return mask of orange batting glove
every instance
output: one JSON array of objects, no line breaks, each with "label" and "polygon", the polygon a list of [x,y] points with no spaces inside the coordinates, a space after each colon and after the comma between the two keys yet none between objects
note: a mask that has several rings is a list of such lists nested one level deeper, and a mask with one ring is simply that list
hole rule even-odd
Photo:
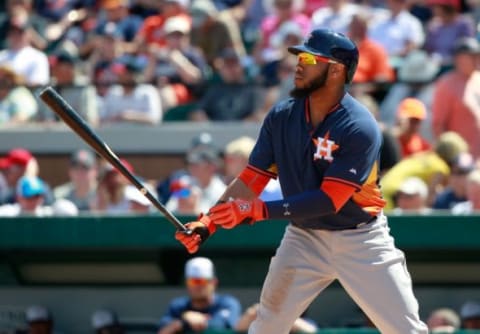
[{"label": "orange batting glove", "polygon": [[214,224],[222,226],[223,228],[230,229],[242,223],[247,223],[252,224],[257,221],[267,219],[268,217],[268,213],[264,202],[260,199],[248,200],[236,199],[231,201],[216,205],[210,209],[209,214],[210,219]]},{"label": "orange batting glove", "polygon": [[211,220],[209,216],[201,215],[198,221],[191,222],[186,224],[185,226],[189,232],[181,231],[177,231],[175,234],[175,238],[184,245],[189,253],[194,253],[198,251],[200,245],[211,235],[216,231],[216,226]]}]

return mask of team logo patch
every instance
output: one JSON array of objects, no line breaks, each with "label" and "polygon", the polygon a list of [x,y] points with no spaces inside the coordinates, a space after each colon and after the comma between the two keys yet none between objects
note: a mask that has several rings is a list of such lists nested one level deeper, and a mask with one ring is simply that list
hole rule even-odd
[{"label": "team logo patch", "polygon": [[332,153],[340,147],[340,146],[335,143],[334,141],[329,139],[330,135],[328,131],[323,138],[321,137],[314,138],[312,139],[316,147],[316,151],[313,156],[314,160],[323,159],[329,162],[333,162],[333,158]]},{"label": "team logo patch", "polygon": [[244,202],[246,203],[240,203],[238,206],[238,207],[240,211],[241,212],[245,212],[250,211],[251,207],[249,202]]}]

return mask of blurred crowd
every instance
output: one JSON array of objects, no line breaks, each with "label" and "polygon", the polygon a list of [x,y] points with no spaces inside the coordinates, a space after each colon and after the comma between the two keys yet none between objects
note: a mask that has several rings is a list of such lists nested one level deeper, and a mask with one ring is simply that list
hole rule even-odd
[{"label": "blurred crowd", "polygon": [[[186,262],[184,272],[184,294],[169,301],[164,310],[159,310],[158,318],[151,320],[130,318],[127,314],[118,314],[113,307],[99,309],[93,312],[90,319],[91,333],[102,334],[150,333],[152,334],[201,333],[207,330],[214,332],[227,330],[238,334],[247,332],[248,328],[257,316],[258,303],[244,307],[236,296],[219,292],[219,276],[212,261],[205,257],[193,257]],[[425,320],[431,333],[447,334],[454,333],[459,329],[472,330],[480,330],[480,302],[473,300],[468,300],[462,304],[458,311],[450,307],[443,307],[432,310]],[[23,324],[18,325],[18,330],[7,333],[24,334],[51,334],[68,333],[68,329],[61,329],[56,326],[54,314],[44,305],[32,305],[27,307],[22,318],[18,322]],[[294,334],[309,334],[322,333],[322,328],[332,325],[319,323],[309,316],[308,308],[295,322],[289,333]],[[346,321],[343,327],[354,328],[376,328],[366,315],[360,311],[359,316]]]},{"label": "blurred crowd", "polygon": [[[69,182],[53,187],[41,178],[37,160],[31,152],[23,148],[13,148],[0,161],[0,217],[32,216],[75,216],[87,214],[124,215],[147,215],[158,214],[152,203],[115,168],[88,149],[80,149],[72,153],[65,176]],[[455,132],[444,132],[435,145],[424,144],[424,149],[420,152],[398,156],[391,166],[384,165],[380,182],[384,198],[388,201],[384,211],[390,215],[412,214],[419,215],[438,213],[460,215],[466,215],[480,212],[480,166],[469,150],[469,144]],[[148,179],[137,174],[131,163],[125,159],[120,159],[125,167],[138,178],[145,188],[174,214],[186,216],[197,216],[208,211],[217,201],[228,185],[248,164],[249,156],[255,145],[255,139],[245,136],[232,140],[223,148],[216,147],[214,138],[206,131],[193,138],[184,158],[184,167],[176,170],[163,179]],[[260,195],[261,199],[266,201],[282,199],[282,192],[278,181],[272,179]],[[422,103],[408,98],[400,112],[415,114],[424,111],[416,109]],[[384,144],[384,151],[388,151],[390,146]],[[387,152],[382,157],[392,155]]]}]

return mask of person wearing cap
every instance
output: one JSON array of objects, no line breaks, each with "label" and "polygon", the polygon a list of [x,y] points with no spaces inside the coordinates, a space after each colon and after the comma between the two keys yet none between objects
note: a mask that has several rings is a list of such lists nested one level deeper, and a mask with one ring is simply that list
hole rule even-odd
[{"label": "person wearing cap", "polygon": [[219,174],[221,161],[220,158],[220,151],[212,144],[192,146],[186,155],[186,162],[188,174],[192,177],[194,183],[200,190],[199,208],[201,212],[205,212],[218,201],[218,196],[225,191],[226,187]]},{"label": "person wearing cap", "polygon": [[421,124],[427,117],[427,110],[422,101],[414,98],[406,98],[399,104],[397,111],[397,119],[398,124],[393,131],[400,145],[402,157],[406,157],[419,152],[426,151],[431,149],[431,145],[420,133]]},{"label": "person wearing cap", "polygon": [[[99,169],[99,178],[96,196],[93,206],[93,210],[112,215],[127,214],[130,210],[130,203],[126,196],[126,189],[130,183],[119,171],[107,162],[104,162]],[[130,172],[134,174],[133,166],[125,159],[120,159],[123,164]]]},{"label": "person wearing cap", "polygon": [[19,75],[23,77],[27,86],[32,86],[45,85],[49,83],[49,68],[48,59],[45,53],[35,48],[31,44],[31,35],[30,24],[26,15],[18,15],[10,20],[7,37],[8,48],[0,51],[0,65],[8,65]]},{"label": "person wearing cap", "polygon": [[427,320],[427,325],[431,333],[442,333],[444,334],[453,333],[460,328],[460,318],[458,314],[453,309],[447,308],[440,308],[432,311],[429,316]]},{"label": "person wearing cap", "polygon": [[27,332],[29,334],[58,334],[58,332],[54,330],[54,320],[52,315],[50,311],[45,307],[41,305],[32,305],[27,308],[25,312],[25,316],[27,323],[28,327]]},{"label": "person wearing cap", "polygon": [[158,334],[170,334],[182,332],[193,332],[197,333],[206,330],[232,330],[239,319],[241,312],[241,307],[239,301],[234,297],[230,295],[217,293],[218,280],[215,273],[214,265],[210,259],[203,257],[196,257],[189,260],[185,265],[185,283],[188,295],[176,298],[171,301],[164,316],[160,319]]},{"label": "person wearing cap", "polygon": [[469,151],[469,146],[465,140],[455,132],[445,132],[437,141],[432,149],[415,154],[403,159],[386,172],[381,179],[380,183],[384,197],[387,201],[386,212],[394,208],[394,197],[403,182],[409,177],[416,176],[423,180],[428,186],[429,198],[428,202],[430,206],[438,193],[442,191],[447,183],[451,168],[460,154]]},{"label": "person wearing cap", "polygon": [[460,313],[461,325],[461,329],[480,329],[480,303],[476,301],[467,301],[461,306]]},{"label": "person wearing cap", "polygon": [[162,30],[165,40],[165,45],[159,48],[151,47],[151,54],[155,64],[151,68],[150,74],[146,74],[147,81],[150,75],[152,81],[156,82],[162,101],[164,108],[167,109],[190,102],[194,99],[196,93],[203,82],[204,75],[207,71],[206,64],[202,54],[190,44],[190,35],[191,23],[188,18],[181,15],[169,17],[162,26]]},{"label": "person wearing cap", "polygon": [[475,38],[475,26],[473,20],[467,15],[461,15],[461,0],[427,0],[426,3],[432,12],[433,16],[428,23],[426,27],[426,36],[424,48],[428,53],[438,58],[445,69],[451,68],[453,57],[452,51],[455,49],[455,43],[462,38],[471,37]]},{"label": "person wearing cap", "polygon": [[[51,80],[51,84],[84,120],[93,126],[97,126],[99,120],[97,102],[95,87],[90,83],[90,79],[82,74],[79,68],[80,59],[77,55],[65,50],[62,50],[55,53],[49,57],[50,61]],[[46,104],[42,104],[40,110],[40,118],[44,121],[50,121],[55,117]]]},{"label": "person wearing cap", "polygon": [[202,212],[200,208],[201,190],[195,183],[192,177],[188,175],[182,175],[172,180],[170,184],[170,197],[166,204],[167,209],[174,213],[179,215],[192,216],[198,215]]},{"label": "person wearing cap", "polygon": [[251,82],[249,82],[242,65],[241,60],[233,49],[228,48],[221,51],[219,55],[215,58],[214,65],[215,70],[219,75],[221,81],[209,85],[206,92],[197,104],[196,109],[189,114],[189,119],[196,122],[215,121],[259,121],[263,119],[264,115],[262,111],[263,101],[262,91],[255,85]]},{"label": "person wearing cap", "polygon": [[480,117],[480,101],[477,96],[480,96],[480,72],[478,68],[480,52],[480,43],[474,38],[464,38],[458,40],[455,45],[454,52],[454,69],[445,74],[436,81],[432,109],[432,126],[434,135],[438,138],[443,133],[447,131],[454,131],[461,135],[467,142],[472,144],[471,152],[475,159],[480,158]]},{"label": "person wearing cap", "polygon": [[480,211],[480,168],[476,168],[470,172],[467,176],[466,197],[467,201],[459,203],[452,207],[451,212],[457,215],[479,213]]},{"label": "person wearing cap", "polygon": [[418,177],[409,177],[403,181],[394,197],[395,207],[391,213],[398,215],[407,214],[423,214],[423,215],[431,213],[431,209],[428,205],[429,191],[425,182]]},{"label": "person wearing cap", "polygon": [[120,322],[116,313],[110,310],[104,309],[99,309],[94,312],[91,317],[91,324],[96,334],[124,334],[125,330]]},{"label": "person wearing cap", "polygon": [[52,208],[48,206],[44,206],[46,191],[46,186],[43,180],[37,177],[31,176],[22,176],[19,180],[16,187],[16,203],[12,204],[5,204],[0,207],[0,216],[5,216],[12,217],[24,215],[41,217],[46,216],[51,216],[53,213]]},{"label": "person wearing cap", "polygon": [[210,66],[214,67],[214,62],[222,50],[228,48],[232,49],[234,53],[239,59],[243,59],[246,54],[242,39],[238,22],[229,10],[218,11],[213,0],[193,0],[189,12],[192,18],[191,42],[193,46],[199,48],[202,52],[206,61]]},{"label": "person wearing cap", "polygon": [[124,56],[112,65],[117,78],[117,84],[111,87],[108,91],[104,99],[103,113],[100,114],[100,119],[101,125],[105,125],[119,123],[134,123],[148,125],[155,125],[161,122],[163,111],[158,91],[151,83],[140,83],[140,75],[144,68],[139,58],[132,56]]},{"label": "person wearing cap", "polygon": [[69,182],[54,188],[54,195],[56,199],[67,199],[74,203],[81,212],[90,211],[93,202],[96,196],[97,180],[97,167],[94,153],[86,149],[79,149],[72,154],[70,160],[68,172]]},{"label": "person wearing cap", "polygon": [[[17,203],[17,197],[16,192],[19,179],[23,176],[39,176],[39,170],[38,163],[37,161],[30,151],[23,148],[13,148],[8,152],[6,156],[0,159],[0,167],[2,170],[8,187],[2,198],[0,198],[0,204],[9,203]],[[50,186],[45,183],[46,190],[45,199],[46,204],[51,204],[53,201],[53,195]]]},{"label": "person wearing cap", "polygon": [[470,172],[474,170],[475,166],[475,162],[471,154],[467,152],[459,154],[454,163],[452,164],[450,174],[448,178],[448,183],[445,189],[436,196],[433,206],[433,209],[440,210],[449,210],[458,203],[467,201],[466,195],[467,189],[467,177]]},{"label": "person wearing cap", "polygon": [[[125,196],[129,204],[129,213],[133,214],[144,215],[149,215],[152,211],[152,204],[145,195],[138,190],[135,186],[131,185],[127,185],[125,189]],[[149,184],[143,183],[144,187],[150,191],[153,195],[154,191]]]},{"label": "person wearing cap", "polygon": [[6,65],[0,65],[0,126],[14,126],[26,123],[34,119],[38,110],[38,104],[30,91],[24,86],[23,79],[15,73],[13,69]]}]

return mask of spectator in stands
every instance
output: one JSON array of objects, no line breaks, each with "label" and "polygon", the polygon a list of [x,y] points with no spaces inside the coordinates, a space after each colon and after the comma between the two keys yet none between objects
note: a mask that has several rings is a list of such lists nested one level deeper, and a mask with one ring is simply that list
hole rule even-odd
[{"label": "spectator in stands", "polygon": [[221,82],[209,85],[207,91],[197,105],[197,109],[191,112],[190,119],[194,121],[226,121],[243,120],[248,121],[261,120],[263,116],[260,111],[262,104],[259,88],[247,81],[240,59],[232,49],[224,49],[214,62],[215,69],[219,72],[221,78]]},{"label": "spectator in stands", "polygon": [[164,25],[169,18],[174,17],[184,19],[189,23],[189,31],[191,27],[191,19],[188,13],[188,9],[190,5],[190,0],[169,0],[165,1],[155,2],[159,13],[146,18],[137,34],[135,40],[139,49],[143,51],[145,49],[154,53],[161,50],[161,48],[167,44]]},{"label": "spectator in stands", "polygon": [[476,213],[480,212],[480,169],[477,168],[469,173],[467,177],[466,195],[467,201],[456,204],[452,209],[452,214],[469,214]]},{"label": "spectator in stands", "polygon": [[[251,323],[256,319],[259,305],[260,304],[256,303],[247,308],[237,323],[235,327],[235,331],[238,332],[246,333]],[[297,318],[293,325],[290,332],[291,334],[300,333],[309,334],[307,333],[316,334],[318,329],[316,324],[312,320],[308,319],[301,317]]]},{"label": "spectator in stands", "polygon": [[159,90],[162,100],[162,104],[165,110],[186,103],[191,102],[197,94],[196,91],[203,81],[204,75],[207,71],[206,63],[199,51],[191,46],[190,39],[190,28],[191,24],[188,18],[177,16],[168,18],[163,26],[163,33],[165,40],[165,45],[152,51],[152,64],[146,80],[155,82]]},{"label": "spectator in stands", "polygon": [[27,308],[25,314],[28,325],[28,334],[54,334],[54,322],[53,317],[49,310],[43,306],[39,305],[32,305]]},{"label": "spectator in stands", "polygon": [[126,333],[118,318],[115,312],[105,309],[101,309],[94,312],[91,317],[91,321],[92,327],[96,334],[121,334]]},{"label": "spectator in stands", "polygon": [[[403,62],[398,69],[397,75],[398,81],[393,84],[380,104],[380,120],[388,126],[393,126],[396,121],[396,115],[398,107],[402,100],[409,97],[415,98],[421,101],[425,104],[427,111],[431,110],[433,101],[434,83],[440,69],[439,63],[422,50],[413,50],[404,58]],[[421,133],[427,140],[432,140],[433,136],[431,128],[431,113],[427,113],[427,118],[422,122]]]},{"label": "spectator in stands", "polygon": [[4,65],[0,65],[0,126],[13,126],[25,123],[33,119],[37,112],[38,105],[33,95],[23,84],[23,80],[8,66]]},{"label": "spectator in stands", "polygon": [[461,329],[480,329],[480,304],[475,301],[468,301],[462,305],[460,312],[461,324]]},{"label": "spectator in stands", "polygon": [[406,214],[427,214],[431,213],[431,209],[428,206],[428,188],[425,182],[418,177],[409,177],[403,181],[398,190],[394,196],[395,207],[392,213],[397,215]]},{"label": "spectator in stands", "polygon": [[455,43],[460,39],[467,37],[475,37],[475,28],[472,20],[466,16],[460,15],[460,0],[427,0],[427,4],[431,7],[434,16],[430,21],[427,28],[427,33],[425,43],[425,49],[431,54],[439,58],[444,66],[448,66],[452,64],[452,52],[455,47]]},{"label": "spectator in stands", "polygon": [[[102,213],[118,215],[128,213],[130,209],[130,204],[126,197],[125,190],[129,182],[118,170],[106,162],[100,169],[98,186],[97,189],[97,194],[93,209]],[[126,159],[121,159],[122,162],[127,169],[134,174],[134,170],[131,164]]]},{"label": "spectator in stands", "polygon": [[304,14],[302,12],[304,6],[303,1],[295,0],[273,0],[273,4],[272,13],[266,16],[261,22],[259,39],[254,47],[253,54],[255,60],[260,66],[279,59],[278,52],[278,47],[272,44],[272,38],[275,34],[285,22],[291,22],[295,23],[300,27],[302,36],[305,37],[310,32],[311,24],[310,18]]},{"label": "spectator in stands", "polygon": [[[140,192],[136,187],[132,185],[128,185],[125,189],[125,196],[129,204],[129,213],[137,214],[142,215],[149,215],[152,211],[152,204],[147,197]],[[153,195],[154,192],[150,185],[144,183],[144,187],[148,189]]]},{"label": "spectator in stands", "polygon": [[218,199],[219,194],[222,194],[227,187],[218,174],[220,165],[220,159],[218,150],[212,145],[208,145],[202,145],[190,150],[187,154],[186,158],[187,164],[187,169],[189,173],[193,178],[195,183],[200,189],[201,194],[199,207],[201,212],[207,212],[210,207],[215,204]]},{"label": "spectator in stands", "polygon": [[191,176],[187,175],[183,175],[171,181],[170,188],[171,195],[166,205],[167,209],[176,214],[183,215],[197,216],[202,213],[200,206],[201,192],[200,188],[195,183]]},{"label": "spectator in stands", "polygon": [[433,311],[429,316],[427,320],[427,325],[431,333],[453,333],[460,328],[460,318],[458,314],[453,310],[449,308],[440,308]]},{"label": "spectator in stands", "polygon": [[123,41],[129,42],[133,41],[142,24],[142,19],[135,15],[129,13],[129,0],[100,0],[101,8],[104,12],[105,16],[100,16],[100,19],[95,29],[96,33],[100,35],[104,33],[108,26],[114,26],[116,31],[120,34]]},{"label": "spectator in stands", "polygon": [[90,150],[80,149],[73,153],[70,159],[68,174],[70,182],[59,186],[54,189],[54,195],[57,200],[63,198],[72,201],[80,211],[90,211],[96,196],[97,180],[97,168],[94,154]]},{"label": "spectator in stands", "polygon": [[18,181],[16,189],[16,197],[17,203],[11,204],[7,204],[0,206],[0,216],[13,217],[24,215],[31,216],[31,215],[39,217],[48,216],[52,215],[52,208],[44,205],[44,199],[46,192],[46,188],[44,182],[40,178],[33,176],[23,176]]},{"label": "spectator in stands", "polygon": [[448,184],[444,191],[443,191],[436,196],[433,206],[434,209],[449,210],[458,203],[467,201],[466,195],[467,189],[467,175],[475,168],[475,164],[471,154],[464,152],[459,155],[454,163],[451,167],[451,171],[448,180]]},{"label": "spectator in stands", "polygon": [[[227,185],[242,171],[247,167],[250,154],[253,149],[255,144],[255,140],[247,136],[243,136],[232,141],[227,144],[224,151],[224,180]],[[278,180],[271,179],[263,191],[260,195],[260,198],[265,201],[278,200],[283,198]]]},{"label": "spectator in stands", "polygon": [[400,145],[402,157],[406,157],[419,152],[426,151],[431,149],[431,145],[420,133],[420,128],[422,121],[426,120],[427,112],[426,107],[420,100],[413,98],[407,98],[402,101],[398,107],[397,113],[398,125],[394,128],[394,133]]},{"label": "spectator in stands", "polygon": [[475,158],[480,158],[480,138],[480,101],[477,96],[480,96],[480,72],[478,68],[480,52],[480,43],[474,38],[465,38],[457,41],[454,51],[454,69],[437,80],[435,87],[432,110],[432,123],[434,135],[438,137],[446,131],[454,131],[461,135],[467,142],[472,143],[471,152]]},{"label": "spectator in stands", "polygon": [[139,82],[139,76],[143,68],[134,57],[126,57],[118,63],[113,65],[118,79],[118,84],[110,88],[104,99],[104,113],[100,115],[101,124],[122,123],[126,122],[144,124],[154,125],[160,122],[162,117],[162,109],[159,95],[157,90],[153,85]]},{"label": "spectator in stands", "polygon": [[386,82],[391,82],[394,78],[394,72],[389,63],[388,54],[382,45],[374,41],[367,36],[370,17],[366,13],[362,12],[363,13],[357,13],[352,16],[348,31],[349,36],[357,45],[359,53],[359,60],[356,72],[353,78],[353,83]]},{"label": "spectator in stands", "polygon": [[0,52],[0,65],[9,65],[17,74],[22,76],[28,86],[32,86],[45,85],[49,83],[49,66],[47,57],[45,53],[31,46],[31,35],[30,24],[25,16],[17,17],[10,21],[7,36],[8,48]]},{"label": "spectator in stands", "polygon": [[7,38],[8,30],[11,20],[15,18],[15,17],[24,16],[29,23],[31,29],[32,45],[39,49],[44,49],[46,46],[45,33],[45,29],[47,26],[47,20],[32,9],[33,0],[7,0],[5,6],[6,11],[0,14],[0,49],[4,49],[7,48]]},{"label": "spectator in stands", "polygon": [[237,299],[232,296],[216,293],[218,282],[214,269],[214,265],[210,259],[203,257],[195,257],[186,262],[185,269],[185,279],[188,295],[189,296],[179,297],[171,301],[167,311],[160,321],[158,334],[166,334],[192,331],[196,333],[206,330],[232,330],[240,317],[241,307]]},{"label": "spectator in stands", "polygon": [[214,61],[221,51],[227,48],[231,48],[238,58],[242,59],[246,54],[242,40],[238,23],[229,11],[223,11],[219,12],[212,0],[194,0],[190,8],[190,14],[192,18],[192,22],[191,41],[193,46],[197,47],[202,51],[206,61],[209,65],[213,66]]},{"label": "spectator in stands", "polygon": [[[0,199],[0,204],[9,203],[16,203],[16,189],[19,179],[23,176],[38,176],[39,172],[39,169],[37,161],[33,155],[28,150],[21,148],[12,148],[4,158],[0,159],[0,164],[3,168],[3,172],[7,183],[8,188],[5,193],[6,197]],[[47,204],[51,204],[54,199],[49,186],[45,183],[46,190],[45,201]]]},{"label": "spectator in stands", "polygon": [[[80,115],[87,122],[94,126],[98,125],[98,111],[95,87],[90,84],[90,79],[82,75],[76,65],[81,61],[78,57],[66,51],[60,51],[50,57],[50,61],[52,81],[51,83],[63,97]],[[44,119],[50,119],[54,114],[42,103],[44,109],[42,113]],[[51,115],[50,117],[46,115]]]},{"label": "spectator in stands", "polygon": [[386,3],[390,14],[376,21],[370,28],[369,34],[372,39],[380,44],[384,47],[392,61],[396,58],[406,56],[409,52],[422,46],[424,41],[424,33],[421,23],[418,19],[408,12],[407,4],[407,0],[387,0]]},{"label": "spectator in stands", "polygon": [[360,11],[360,7],[348,0],[327,0],[325,6],[318,9],[312,14],[312,24],[313,28],[326,28],[337,31],[346,35],[349,28],[352,17]]},{"label": "spectator in stands", "polygon": [[67,217],[73,217],[78,216],[79,212],[79,211],[76,205],[71,201],[67,199],[61,198],[56,200],[55,201],[51,206],[52,210],[52,215],[54,216]]},{"label": "spectator in stands", "polygon": [[384,198],[388,201],[384,211],[392,210],[393,206],[393,197],[398,190],[403,181],[408,177],[415,176],[420,178],[428,185],[430,197],[428,203],[432,203],[437,194],[443,190],[450,173],[450,166],[452,166],[461,152],[468,152],[468,145],[463,138],[454,132],[446,132],[440,137],[432,150],[418,153],[402,160],[385,173],[380,182]]}]

